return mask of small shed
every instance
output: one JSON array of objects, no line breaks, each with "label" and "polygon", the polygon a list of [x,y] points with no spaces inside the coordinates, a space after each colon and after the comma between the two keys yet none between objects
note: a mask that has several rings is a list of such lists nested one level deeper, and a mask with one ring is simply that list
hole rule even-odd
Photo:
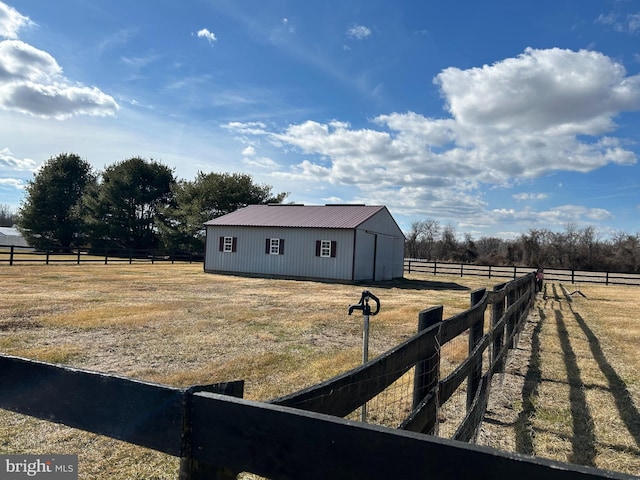
[{"label": "small shed", "polygon": [[266,205],[251,205],[205,223],[206,239],[204,270],[211,273],[227,273],[266,276],[344,281],[383,281],[403,277],[404,247],[405,236],[385,206],[347,205],[312,206],[288,204],[270,204]]},{"label": "small shed", "polygon": [[0,246],[14,246],[27,247],[29,246],[26,240],[22,235],[17,228],[13,227],[0,227]]}]

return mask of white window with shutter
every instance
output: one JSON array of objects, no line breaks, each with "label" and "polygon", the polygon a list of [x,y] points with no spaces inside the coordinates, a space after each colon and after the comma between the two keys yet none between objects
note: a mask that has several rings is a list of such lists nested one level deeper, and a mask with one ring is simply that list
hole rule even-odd
[{"label": "white window with shutter", "polygon": [[266,238],[265,252],[266,254],[277,255],[284,255],[284,239],[278,238]]},{"label": "white window with shutter", "polygon": [[330,257],[331,255],[331,241],[329,240],[323,240],[321,241],[320,250],[320,256],[323,257]]},{"label": "white window with shutter", "polygon": [[223,251],[228,253],[233,252],[233,237],[224,237],[224,242]]}]

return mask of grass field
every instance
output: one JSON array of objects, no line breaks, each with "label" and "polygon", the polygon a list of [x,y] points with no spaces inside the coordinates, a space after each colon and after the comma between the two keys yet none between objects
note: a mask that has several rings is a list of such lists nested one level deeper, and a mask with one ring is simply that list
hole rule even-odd
[{"label": "grass field", "polygon": [[[347,315],[349,305],[358,303],[362,290],[368,288],[381,299],[381,313],[371,319],[369,352],[371,358],[416,333],[418,311],[434,305],[445,305],[446,317],[469,307],[469,289],[486,284],[483,278],[464,284],[442,277],[425,282],[410,278],[394,286],[360,286],[289,280],[273,280],[204,274],[200,264],[152,265],[29,266],[0,268],[3,308],[0,317],[0,352],[176,386],[245,379],[245,399],[264,400],[287,394],[335,375],[361,363],[362,315]],[[177,459],[97,436],[1,411],[0,426],[0,453],[50,452],[79,453],[83,478],[176,478]]]},{"label": "grass field", "polygon": [[[444,305],[445,318],[468,308],[471,289],[494,286],[488,278],[411,276],[392,285],[347,285],[305,281],[261,279],[203,274],[200,264],[33,266],[0,268],[3,291],[0,318],[0,352],[176,386],[245,379],[245,399],[264,400],[287,394],[331,377],[361,363],[362,315],[347,316],[348,306],[357,302],[363,289],[369,289],[382,300],[380,315],[371,318],[370,358],[385,351],[416,332],[418,311],[436,305]],[[635,346],[640,335],[636,322],[638,288],[598,287],[582,288],[589,300],[564,295],[560,285],[549,284],[549,300],[536,305],[538,336],[537,360],[541,378],[556,379],[574,368],[561,360],[572,355],[561,347],[569,341],[577,358],[581,358],[567,319],[577,323],[584,346],[593,358],[593,344],[570,307],[574,307],[597,340],[609,369],[601,363],[582,367],[581,373],[601,368],[597,392],[616,391],[589,409],[612,422],[616,415],[622,419],[611,428],[620,433],[627,424],[635,425],[640,384],[636,373],[638,362]],[[0,411],[0,453],[77,453],[80,458],[80,478],[145,479],[177,478],[178,460],[162,454],[70,428]],[[581,418],[571,415],[577,382],[574,374],[567,382],[550,382],[562,390],[546,393],[540,380],[534,393],[512,399],[512,409],[523,411],[533,405],[521,430],[536,431],[531,454],[638,474],[637,463],[625,470],[616,457],[622,455],[624,461],[638,457],[638,429],[629,428],[624,441],[594,435],[588,446],[600,452],[585,463],[574,451],[582,449],[573,441]],[[546,407],[549,400],[567,399],[570,407]],[[556,310],[562,313],[567,335],[559,334]],[[588,386],[597,381],[582,374],[580,380]],[[629,413],[620,417],[620,402],[625,403]],[[596,421],[592,413],[593,432],[597,432]],[[562,410],[566,416],[558,418],[556,410]],[[542,331],[552,330],[547,340]]]},{"label": "grass field", "polygon": [[547,283],[544,296],[538,296],[518,352],[514,355],[505,375],[495,382],[506,386],[494,396],[494,403],[487,416],[485,427],[490,433],[490,440],[483,443],[502,449],[640,476],[640,355],[637,348],[640,338],[639,300],[640,292],[637,287],[582,286],[578,292],[573,284]]}]

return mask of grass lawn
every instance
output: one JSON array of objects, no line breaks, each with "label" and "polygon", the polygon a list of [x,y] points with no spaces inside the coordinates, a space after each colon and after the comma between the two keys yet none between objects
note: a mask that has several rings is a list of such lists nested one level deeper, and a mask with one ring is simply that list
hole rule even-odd
[{"label": "grass lawn", "polygon": [[[469,307],[470,289],[491,285],[488,279],[446,277],[420,278],[413,276],[390,285],[347,285],[307,281],[264,279],[205,274],[200,264],[95,265],[10,266],[0,269],[3,307],[0,317],[0,352],[9,354],[175,386],[245,380],[245,399],[265,400],[284,395],[329,378],[361,363],[363,318],[360,312],[348,317],[348,306],[359,301],[363,289],[370,289],[381,301],[381,312],[370,320],[370,359],[416,333],[419,310],[436,305],[445,305],[445,316],[450,316]],[[178,461],[174,458],[92,434],[2,411],[0,415],[0,453],[79,453],[81,478],[177,478]]]},{"label": "grass lawn", "polygon": [[[245,398],[261,401],[287,394],[327,379],[361,363],[362,314],[347,315],[349,305],[357,303],[363,289],[370,289],[382,302],[380,314],[371,318],[370,359],[416,333],[419,310],[443,304],[445,319],[469,307],[471,289],[494,286],[499,280],[477,277],[408,275],[405,280],[386,285],[346,285],[319,282],[212,275],[203,273],[201,264],[131,264],[95,265],[14,266],[0,268],[3,307],[0,316],[0,352],[39,360],[177,386],[245,379]],[[527,390],[532,408],[520,430],[533,432],[532,451],[526,453],[637,474],[639,426],[636,406],[640,398],[636,348],[640,335],[635,315],[639,306],[637,287],[582,287],[588,298],[564,294],[561,284],[548,284],[548,297],[536,304],[539,347],[538,354],[540,378],[534,390]],[[78,453],[80,460],[80,479],[176,479],[179,459],[89,433],[0,410],[0,453]],[[519,390],[511,405],[524,410],[523,396]],[[574,439],[583,433],[587,434],[586,446]],[[587,404],[589,418],[576,413]],[[614,439],[616,432],[625,434],[625,441]],[[575,363],[567,363],[564,358],[575,358]],[[565,399],[562,405],[550,402]]]}]

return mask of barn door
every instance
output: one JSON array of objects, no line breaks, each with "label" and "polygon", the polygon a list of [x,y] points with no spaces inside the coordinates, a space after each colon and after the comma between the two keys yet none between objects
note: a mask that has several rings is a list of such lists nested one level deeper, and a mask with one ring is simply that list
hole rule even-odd
[{"label": "barn door", "polygon": [[386,235],[377,235],[376,233],[374,243],[374,267],[373,272],[374,281],[387,281],[392,279],[393,273],[392,269],[393,253],[393,238]]}]

